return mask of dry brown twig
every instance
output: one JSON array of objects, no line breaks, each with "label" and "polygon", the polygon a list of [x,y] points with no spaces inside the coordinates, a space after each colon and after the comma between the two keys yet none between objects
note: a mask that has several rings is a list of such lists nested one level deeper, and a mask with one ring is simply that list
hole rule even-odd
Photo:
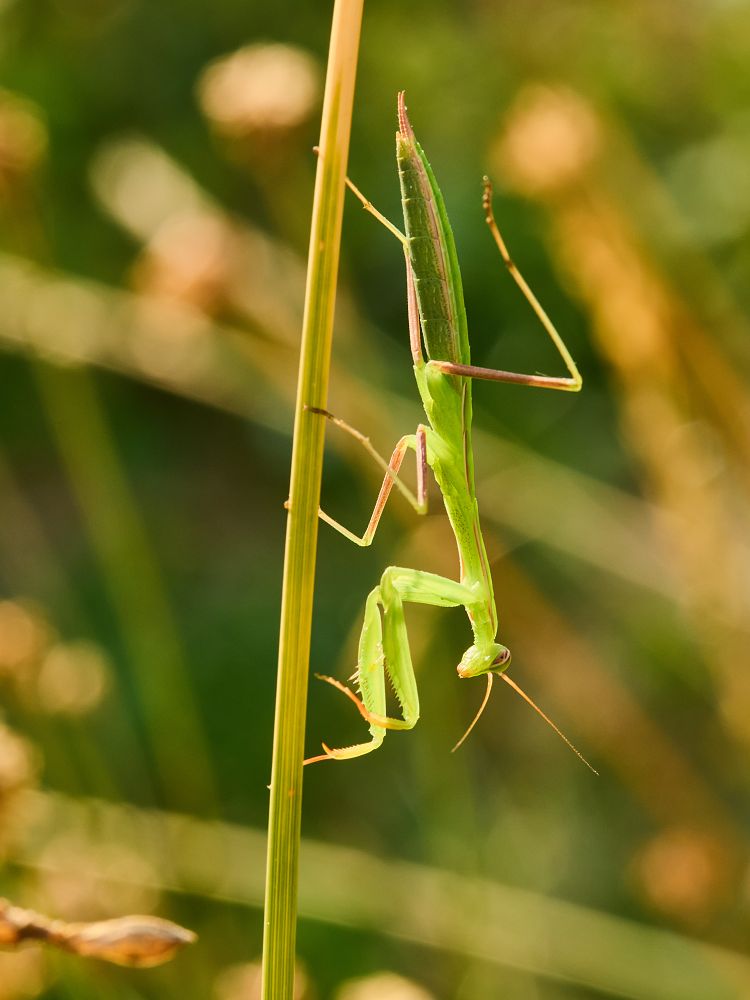
[{"label": "dry brown twig", "polygon": [[152,916],[133,915],[107,920],[85,923],[68,923],[46,917],[33,911],[17,907],[5,899],[0,899],[0,946],[16,946],[25,941],[34,940],[50,944],[83,957],[91,957],[121,965],[144,968],[156,966],[171,960],[182,947],[197,940],[195,933],[172,922]]}]

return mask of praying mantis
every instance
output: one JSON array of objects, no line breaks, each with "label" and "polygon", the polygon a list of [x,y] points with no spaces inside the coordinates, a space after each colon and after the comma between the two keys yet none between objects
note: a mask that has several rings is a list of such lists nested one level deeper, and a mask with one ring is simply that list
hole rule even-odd
[{"label": "praying mantis", "polygon": [[[405,253],[409,336],[414,373],[427,420],[398,441],[388,463],[375,450],[367,438],[327,410],[308,408],[357,438],[383,468],[385,475],[367,528],[360,537],[320,509],[320,518],[359,546],[370,546],[394,484],[420,515],[427,512],[426,469],[432,469],[454,534],[459,558],[458,581],[420,570],[389,566],[366,600],[355,678],[359,694],[332,677],[320,677],[350,697],[369,726],[370,741],[335,749],[323,744],[324,753],[304,761],[344,760],[362,756],[380,747],[388,730],[412,730],[419,718],[419,700],[404,614],[404,603],[415,603],[445,607],[464,606],[475,639],[457,666],[458,678],[488,677],[486,691],[479,711],[457,746],[468,736],[488,701],[494,674],[502,677],[544,718],[580,758],[578,751],[525,693],[505,673],[512,657],[508,648],[497,641],[498,621],[489,563],[479,521],[471,446],[472,379],[478,379],[573,392],[581,390],[582,378],[566,345],[512,260],[493,216],[491,182],[484,177],[483,205],[486,222],[508,270],[560,354],[569,374],[564,377],[524,374],[478,367],[471,364],[466,314],[455,242],[442,196],[429,162],[413,133],[402,92],[398,95],[396,147],[405,235],[377,211],[347,177],[347,184],[368,211],[399,239]],[[398,476],[406,451],[415,451],[417,480],[416,497]],[[387,674],[401,710],[401,718],[387,715],[385,681]]]}]

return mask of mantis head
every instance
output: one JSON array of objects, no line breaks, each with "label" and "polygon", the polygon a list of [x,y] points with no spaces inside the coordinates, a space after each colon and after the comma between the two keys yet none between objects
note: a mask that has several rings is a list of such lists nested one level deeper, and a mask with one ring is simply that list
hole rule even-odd
[{"label": "mantis head", "polygon": [[459,678],[467,678],[480,676],[491,673],[503,673],[510,663],[511,659],[511,651],[502,644],[492,643],[486,646],[473,645],[467,650],[457,668]]},{"label": "mantis head", "polygon": [[487,678],[487,688],[479,709],[471,723],[457,744],[452,748],[452,752],[462,745],[480,718],[489,700],[494,675],[498,675],[526,701],[582,761],[594,774],[599,774],[556,725],[523,690],[505,672],[511,660],[510,650],[501,644],[493,643],[489,648],[479,649],[474,645],[465,653],[458,667],[458,675],[462,678],[479,676],[485,674]]},{"label": "mantis head", "polygon": [[493,643],[489,647],[479,648],[474,645],[465,653],[457,669],[460,678],[476,677],[486,675],[487,679],[486,691],[480,707],[473,720],[461,738],[452,749],[452,753],[464,742],[480,718],[489,700],[494,673],[504,676],[504,672],[511,660],[511,653],[509,649],[501,644]]}]

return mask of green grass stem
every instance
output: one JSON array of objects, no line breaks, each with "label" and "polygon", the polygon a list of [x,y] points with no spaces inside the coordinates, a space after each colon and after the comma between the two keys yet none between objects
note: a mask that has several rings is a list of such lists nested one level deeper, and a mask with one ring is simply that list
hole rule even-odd
[{"label": "green grass stem", "polygon": [[359,40],[364,0],[336,0],[334,7],[319,148],[310,239],[304,316],[296,403],[282,597],[267,860],[263,960],[263,1000],[289,1000],[293,994],[303,759],[314,580],[325,422],[304,407],[326,407],[347,162]]}]

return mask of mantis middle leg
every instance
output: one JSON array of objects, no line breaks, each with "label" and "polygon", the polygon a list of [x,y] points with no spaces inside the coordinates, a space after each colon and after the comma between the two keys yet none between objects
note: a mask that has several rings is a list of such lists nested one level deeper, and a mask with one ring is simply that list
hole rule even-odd
[{"label": "mantis middle leg", "polygon": [[[361,699],[339,682],[327,677],[322,678],[340,689],[354,701],[363,717],[369,722],[371,739],[367,742],[332,750],[323,743],[324,754],[308,759],[305,763],[326,759],[344,760],[363,755],[377,749],[382,743],[388,729],[404,730],[413,728],[419,717],[419,699],[411,657],[404,613],[404,603],[409,602],[446,607],[465,606],[476,602],[476,595],[472,589],[456,581],[427,572],[390,566],[384,571],[379,585],[372,590],[367,599],[359,645],[357,670],[355,676]],[[386,714],[385,674],[390,678],[403,718],[393,718]]]},{"label": "mantis middle leg", "polygon": [[[318,513],[320,518],[351,541],[360,546],[369,546],[373,539],[384,509],[394,484],[419,515],[427,513],[427,494],[426,481],[427,459],[427,426],[420,424],[415,435],[405,435],[397,442],[389,462],[384,459],[372,445],[369,439],[344,421],[325,410],[310,407],[311,412],[320,414],[351,435],[362,444],[365,449],[386,472],[367,527],[362,535],[357,535],[321,509]],[[415,451],[417,467],[417,493],[416,498],[398,476],[406,451],[410,448]]]},{"label": "mantis middle leg", "polygon": [[[425,514],[427,510],[426,472],[428,463],[427,452],[427,436],[429,428],[420,423],[415,435],[405,435],[397,442],[389,462],[385,461],[372,445],[369,438],[326,410],[309,407],[310,411],[322,415],[355,438],[384,470],[385,476],[369,522],[363,534],[357,535],[319,508],[320,518],[351,541],[360,546],[369,546],[373,539],[381,516],[394,484],[418,514]],[[404,247],[406,270],[408,321],[411,353],[414,363],[419,365],[423,364],[418,313],[414,282],[408,255],[408,246],[402,233],[379,212],[347,177],[346,183],[360,201],[365,209],[398,238]],[[415,451],[417,470],[417,493],[416,498],[403,483],[398,474],[406,452],[410,447]]]}]

